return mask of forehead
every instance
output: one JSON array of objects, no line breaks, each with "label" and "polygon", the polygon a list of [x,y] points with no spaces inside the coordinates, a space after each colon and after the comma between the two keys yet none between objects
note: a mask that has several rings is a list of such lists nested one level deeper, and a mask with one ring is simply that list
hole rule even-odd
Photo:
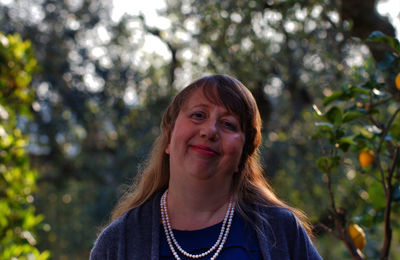
[{"label": "forehead", "polygon": [[219,96],[218,92],[214,89],[207,89],[203,88],[198,88],[192,91],[188,96],[183,104],[182,109],[187,109],[192,107],[201,106],[210,106],[214,105],[220,107],[221,107],[231,114],[236,114],[227,107]]}]

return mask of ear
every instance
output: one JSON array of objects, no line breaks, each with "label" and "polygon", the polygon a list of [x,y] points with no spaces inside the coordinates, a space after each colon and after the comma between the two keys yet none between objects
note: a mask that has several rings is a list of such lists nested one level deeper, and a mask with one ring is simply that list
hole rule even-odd
[{"label": "ear", "polygon": [[169,143],[165,149],[165,153],[167,154],[170,154]]}]

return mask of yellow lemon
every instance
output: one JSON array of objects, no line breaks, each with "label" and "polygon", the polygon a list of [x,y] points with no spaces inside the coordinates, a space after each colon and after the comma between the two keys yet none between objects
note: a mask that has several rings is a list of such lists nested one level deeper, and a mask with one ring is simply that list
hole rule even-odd
[{"label": "yellow lemon", "polygon": [[397,89],[400,90],[400,73],[398,73],[395,79],[395,84]]},{"label": "yellow lemon", "polygon": [[364,232],[360,226],[356,224],[355,224],[348,226],[348,230],[350,237],[352,240],[355,246],[360,250],[361,250],[365,247],[366,243],[366,237]]},{"label": "yellow lemon", "polygon": [[372,151],[364,151],[360,153],[359,158],[360,163],[362,167],[365,167],[369,165],[373,162],[374,158],[374,155]]}]

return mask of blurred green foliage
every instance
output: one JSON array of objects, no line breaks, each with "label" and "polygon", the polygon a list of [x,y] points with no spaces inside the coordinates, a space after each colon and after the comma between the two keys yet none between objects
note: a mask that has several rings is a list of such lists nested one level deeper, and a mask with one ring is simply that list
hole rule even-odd
[{"label": "blurred green foliage", "polygon": [[[400,86],[396,87],[395,78],[400,72],[400,49],[398,40],[378,32],[373,32],[366,41],[388,45],[390,51],[386,53],[385,58],[376,65],[372,63],[354,70],[353,81],[346,84],[339,90],[324,98],[322,104],[325,112],[322,112],[314,105],[315,117],[322,122],[316,123],[316,132],[313,137],[321,140],[322,156],[318,158],[317,163],[318,169],[325,174],[328,181],[327,188],[330,194],[331,208],[331,218],[335,228],[331,231],[328,226],[324,227],[351,247],[351,241],[346,239],[346,229],[352,223],[357,223],[367,231],[368,243],[365,251],[367,258],[378,259],[388,259],[391,245],[396,244],[400,225],[399,219],[400,209],[400,137],[399,133],[400,95]],[[345,205],[342,200],[346,200],[350,197],[355,198],[357,202],[343,212],[336,204]],[[372,162],[361,164],[365,151],[370,154]],[[331,180],[338,175],[338,171],[344,171],[348,178],[339,177],[335,182]],[[350,189],[338,189],[344,185],[349,185]],[[395,259],[397,253],[391,251],[391,258]],[[397,234],[393,239],[393,232]]]},{"label": "blurred green foliage", "polygon": [[[345,220],[335,222],[335,233],[346,243],[351,244],[345,237],[346,233],[340,231],[343,227],[347,228],[350,223],[357,223],[366,229],[370,242],[365,250],[368,257],[384,259],[388,258],[391,245],[395,244],[397,238],[393,239],[393,230],[398,236],[399,228],[398,216],[400,212],[400,166],[399,146],[400,142],[398,119],[400,111],[399,103],[400,97],[399,87],[396,86],[395,79],[400,72],[400,55],[399,40],[374,31],[366,41],[389,45],[391,51],[386,53],[385,59],[380,62],[375,66],[371,63],[367,66],[359,67],[354,73],[354,83],[344,85],[341,90],[334,92],[323,100],[324,114],[314,105],[316,117],[323,122],[316,124],[317,130],[314,137],[326,141],[322,144],[323,155],[317,159],[318,169],[328,177],[328,191],[333,194],[330,199],[332,203],[332,219],[337,221],[340,217]],[[357,192],[357,205],[345,215],[335,206],[335,201],[355,196],[344,189],[340,194],[335,194],[337,184],[330,181],[339,168],[348,173],[346,180]],[[361,165],[361,154],[367,152],[372,155],[372,164]],[[375,242],[374,238],[381,238],[380,244]],[[397,253],[393,252],[391,254],[394,260]]]},{"label": "blurred green foliage", "polygon": [[37,68],[37,62],[34,56],[30,41],[22,41],[18,34],[8,35],[0,34],[0,259],[46,259],[50,256],[48,251],[40,252],[37,248],[36,233],[43,219],[43,215],[38,215],[35,211],[33,194],[36,190],[37,173],[31,169],[27,149],[29,140],[21,131],[18,126],[18,120],[22,117],[31,119],[31,107],[34,100],[34,93],[30,85],[33,73]]}]

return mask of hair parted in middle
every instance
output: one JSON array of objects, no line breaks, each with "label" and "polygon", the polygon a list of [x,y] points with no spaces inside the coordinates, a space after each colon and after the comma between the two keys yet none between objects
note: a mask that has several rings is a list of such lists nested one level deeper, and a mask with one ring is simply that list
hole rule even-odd
[{"label": "hair parted in middle", "polygon": [[277,197],[263,175],[263,171],[259,159],[258,149],[261,144],[261,130],[262,124],[260,114],[255,99],[249,90],[239,81],[232,77],[225,75],[210,75],[198,79],[178,93],[169,105],[164,113],[161,124],[161,132],[154,144],[151,154],[143,171],[137,176],[136,181],[125,194],[114,209],[112,215],[112,220],[116,219],[130,209],[139,206],[148,200],[157,192],[167,189],[169,180],[169,156],[165,151],[170,139],[177,117],[185,103],[195,91],[200,89],[208,100],[214,104],[224,106],[230,112],[238,116],[241,128],[245,136],[245,140],[239,165],[239,172],[233,174],[232,187],[231,191],[236,202],[239,213],[245,216],[245,212],[252,211],[250,205],[256,203],[271,206],[279,206],[291,210],[300,220],[310,235],[311,231],[305,216],[302,212],[287,205]]}]

